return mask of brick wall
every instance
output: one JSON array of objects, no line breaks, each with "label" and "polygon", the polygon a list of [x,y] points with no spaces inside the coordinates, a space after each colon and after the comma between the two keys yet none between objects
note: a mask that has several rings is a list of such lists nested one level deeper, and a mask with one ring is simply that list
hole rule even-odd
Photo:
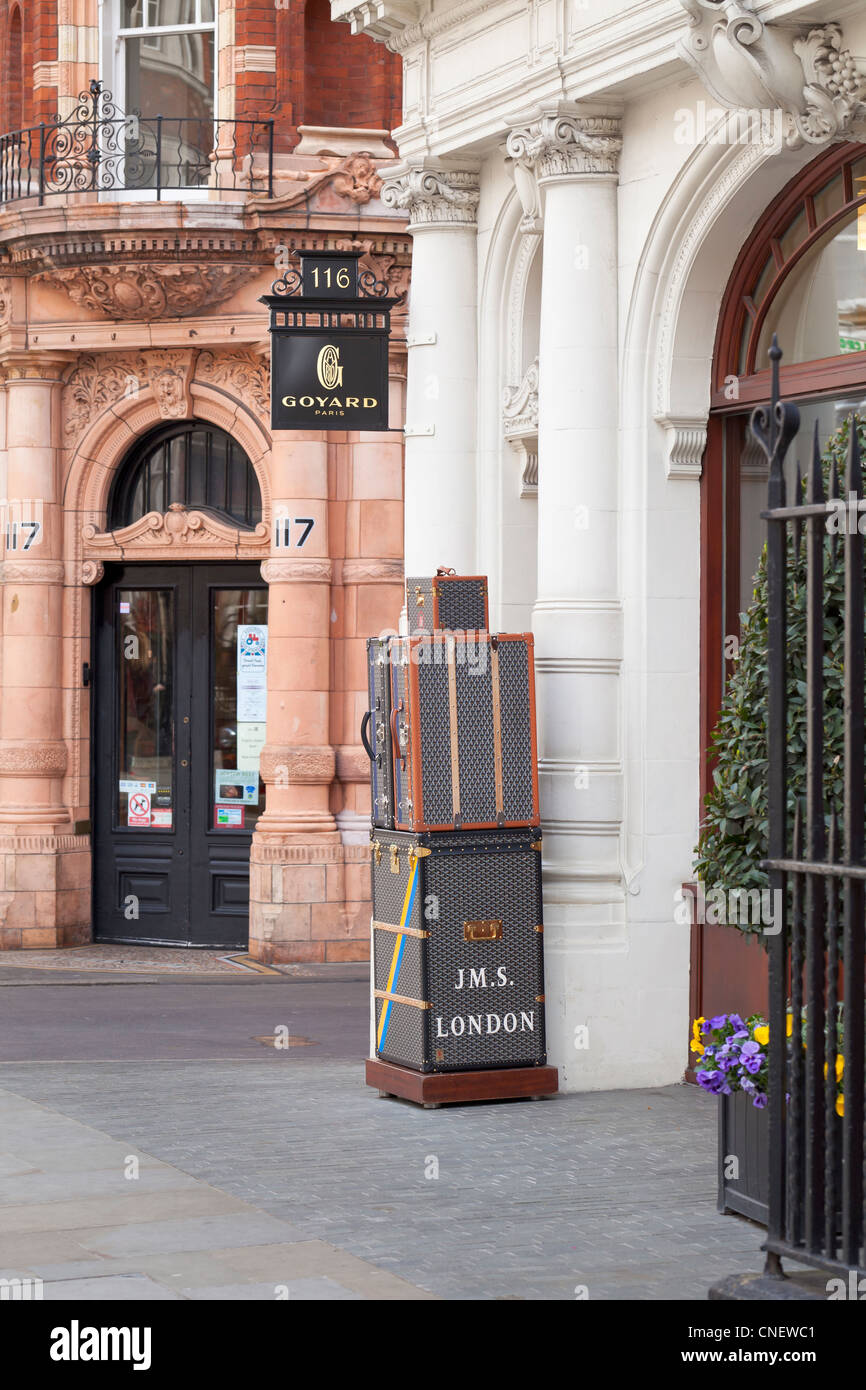
[{"label": "brick wall", "polygon": [[[223,111],[247,119],[276,117],[278,148],[291,149],[296,143],[299,124],[391,129],[401,121],[401,65],[399,57],[363,35],[353,36],[348,25],[331,21],[329,0],[291,0],[279,9],[273,0],[219,0],[224,49],[219,84],[223,91]],[[60,108],[67,115],[91,70],[95,55],[95,0],[0,0],[0,133],[52,119],[58,110],[58,83],[63,89]],[[65,35],[63,53],[58,52],[58,25]]]}]

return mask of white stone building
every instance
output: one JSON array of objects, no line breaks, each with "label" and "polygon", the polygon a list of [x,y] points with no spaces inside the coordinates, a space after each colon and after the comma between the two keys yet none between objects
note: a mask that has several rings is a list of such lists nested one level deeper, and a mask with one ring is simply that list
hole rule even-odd
[{"label": "white stone building", "polygon": [[565,1090],[654,1085],[678,1081],[686,1067],[689,1012],[708,996],[701,940],[674,919],[675,892],[691,873],[707,740],[723,685],[723,638],[734,633],[760,546],[764,479],[743,431],[750,407],[768,397],[766,346],[777,329],[786,352],[783,387],[827,433],[843,409],[866,398],[866,145],[866,5],[856,0],[332,0],[332,15],[403,54],[404,120],[395,137],[404,163],[382,196],[408,213],[414,238],[406,442],[406,573],[423,574],[440,563],[491,576],[492,626],[535,632],[542,794],[549,1048]]}]

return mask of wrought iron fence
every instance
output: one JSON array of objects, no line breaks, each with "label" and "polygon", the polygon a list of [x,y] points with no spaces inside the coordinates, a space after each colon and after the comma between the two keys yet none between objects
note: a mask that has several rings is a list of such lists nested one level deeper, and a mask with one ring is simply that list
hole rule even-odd
[{"label": "wrought iron fence", "polygon": [[274,128],[273,120],[215,120],[209,117],[147,117],[119,112],[110,93],[94,80],[71,116],[0,136],[0,205],[26,199],[45,200],[59,195],[146,191],[160,201],[164,196],[197,189],[273,194]]},{"label": "wrought iron fence", "polygon": [[[866,516],[857,419],[852,415],[844,480],[833,469],[826,482],[816,427],[806,479],[797,474],[792,506],[786,502],[785,459],[800,424],[798,407],[779,400],[780,348],[773,338],[771,405],[753,412],[752,429],[770,463],[767,519],[768,635],[769,851],[765,865],[783,910],[783,928],[770,941],[769,1145],[770,1175],[767,1273],[782,1275],[782,1255],[838,1276],[866,1273],[864,1177],[864,912],[866,905],[866,821],[864,741],[864,535]],[[789,786],[787,693],[792,679],[787,598],[794,582],[806,585],[806,792],[803,805],[793,804]],[[833,583],[839,565],[844,571],[844,599],[840,618],[844,633],[842,705],[826,680],[827,582]],[[841,717],[844,722],[844,784],[841,806],[831,805],[826,785],[825,721]]]}]

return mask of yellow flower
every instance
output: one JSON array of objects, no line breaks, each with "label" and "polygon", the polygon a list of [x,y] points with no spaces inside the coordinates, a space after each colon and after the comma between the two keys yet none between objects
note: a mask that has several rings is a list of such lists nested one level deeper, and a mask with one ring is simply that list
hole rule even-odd
[{"label": "yellow flower", "polygon": [[837,1081],[841,1080],[844,1072],[844,1054],[837,1054],[835,1068]]},{"label": "yellow flower", "polygon": [[700,1036],[702,1027],[705,1021],[705,1017],[701,1017],[694,1020],[693,1025],[693,1036],[696,1038]]},{"label": "yellow flower", "polygon": [[693,1040],[690,1050],[700,1056],[704,1054],[705,1050],[704,1046],[696,1040]]},{"label": "yellow flower", "polygon": [[788,1012],[787,1016],[787,1020],[786,1035],[791,1038],[793,1029],[793,1016],[791,1012]]},{"label": "yellow flower", "polygon": [[836,1102],[836,1113],[840,1116],[844,1116],[844,1095],[838,1095]]},{"label": "yellow flower", "polygon": [[765,1024],[754,1028],[754,1040],[764,1047],[769,1043],[769,1027]]}]

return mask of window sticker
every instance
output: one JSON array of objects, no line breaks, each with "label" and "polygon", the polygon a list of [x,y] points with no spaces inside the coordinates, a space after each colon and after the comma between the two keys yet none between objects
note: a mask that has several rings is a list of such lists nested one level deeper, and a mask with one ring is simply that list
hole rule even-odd
[{"label": "window sticker", "polygon": [[132,794],[138,792],[153,796],[156,791],[156,782],[148,781],[125,779],[119,780],[119,791],[123,794]]},{"label": "window sticker", "polygon": [[237,717],[239,721],[248,722],[263,721],[266,716],[268,626],[259,624],[239,624],[237,631]]},{"label": "window sticker", "polygon": [[155,828],[172,828],[173,814],[171,809],[153,808],[151,814],[151,825]]},{"label": "window sticker", "polygon": [[245,809],[243,805],[216,805],[214,809],[214,828],[226,827],[243,828],[245,821]]},{"label": "window sticker", "polygon": [[244,767],[253,770],[258,774],[261,751],[265,743],[266,725],[262,720],[251,722],[237,722],[237,761]]},{"label": "window sticker", "polygon": [[137,790],[129,795],[127,819],[128,826],[133,827],[145,826],[150,827],[151,823],[151,799],[149,794]]},{"label": "window sticker", "polygon": [[215,774],[214,803],[258,805],[259,795],[259,775],[257,769],[234,770],[230,769],[216,769]]}]

